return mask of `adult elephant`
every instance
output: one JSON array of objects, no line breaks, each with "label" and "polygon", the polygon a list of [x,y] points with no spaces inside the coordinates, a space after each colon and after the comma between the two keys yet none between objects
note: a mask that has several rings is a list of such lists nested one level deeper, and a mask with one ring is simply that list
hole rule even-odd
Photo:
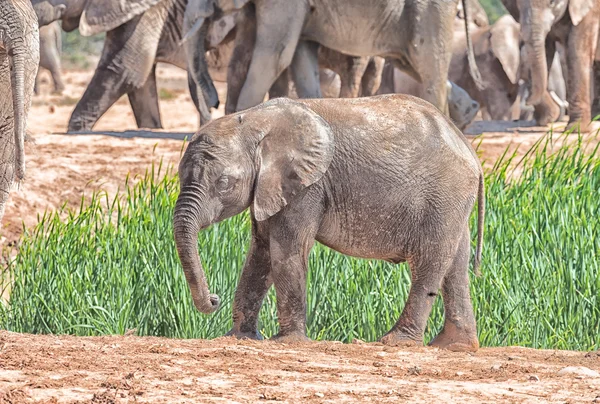
[{"label": "adult elephant", "polygon": [[[355,56],[386,56],[394,59],[397,66],[425,85],[425,90],[422,96],[443,111],[447,111],[447,73],[450,60],[454,18],[456,14],[458,1],[430,0],[425,1],[381,0],[375,4],[361,0],[325,0],[318,2],[303,0],[291,2],[280,0],[189,0],[183,29],[190,38],[189,49],[196,49],[196,53],[188,52],[189,57],[200,61],[204,54],[202,29],[205,19],[221,12],[227,13],[244,8],[254,8],[257,21],[257,31],[244,36],[254,47],[238,41],[232,62],[238,67],[241,78],[228,77],[228,94],[239,95],[234,110],[242,110],[261,103],[270,87],[285,69],[291,66],[292,73],[303,77],[307,96],[319,97],[318,62],[317,52],[319,44],[342,53]],[[239,48],[253,48],[253,54],[249,61],[235,59]],[[471,53],[470,66],[474,77],[480,78]],[[245,24],[243,18],[249,13],[243,12],[238,14],[238,26]],[[469,6],[463,1],[463,6],[468,17]]]},{"label": "adult elephant", "polygon": [[[49,71],[51,75],[53,83],[53,93],[61,94],[65,87],[62,78],[60,53],[62,49],[61,28],[59,22],[54,22],[51,24],[40,27],[39,31],[40,33],[40,67]],[[40,74],[38,73],[35,82],[34,94],[38,94],[39,90]]]},{"label": "adult elephant", "polygon": [[26,128],[26,123],[39,62],[39,34],[37,20],[29,0],[2,0],[0,4],[0,220],[2,219],[9,192],[15,178],[19,181],[24,178],[25,172],[24,143]]},{"label": "adult elephant", "polygon": [[578,122],[585,128],[591,120],[591,77],[593,61],[596,50],[600,25],[600,2],[596,0],[566,0],[562,1],[548,0],[525,1],[511,0],[501,0],[505,6],[521,26],[521,35],[524,42],[523,49],[524,57],[522,67],[529,71],[531,90],[527,103],[536,108],[536,120],[542,125],[553,121],[558,114],[558,106],[552,101],[548,89],[548,71],[555,54],[556,42],[562,44],[566,50],[567,72],[567,98],[569,106],[570,126]]},{"label": "adult elephant", "polygon": [[[81,35],[93,35],[106,31],[106,38],[100,60],[93,77],[71,116],[68,127],[69,131],[90,130],[104,113],[124,94],[128,95],[138,127],[155,128],[162,128],[159,110],[156,80],[156,62],[169,63],[185,69],[187,65],[184,49],[180,46],[183,17],[187,0],[130,0],[126,1],[112,0],[101,1],[89,0],[32,0],[41,26],[60,19],[64,30],[71,31],[79,27]],[[190,91],[197,108],[206,120],[210,119],[210,113],[203,97],[199,99],[196,85],[189,80],[190,84]],[[206,29],[218,29],[218,24]]]}]

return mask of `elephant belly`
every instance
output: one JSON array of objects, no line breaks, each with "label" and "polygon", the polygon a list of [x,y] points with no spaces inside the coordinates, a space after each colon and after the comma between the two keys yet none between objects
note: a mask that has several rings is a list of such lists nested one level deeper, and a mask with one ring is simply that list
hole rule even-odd
[{"label": "elephant belly", "polygon": [[346,1],[338,0],[327,4],[317,4],[302,32],[302,38],[317,42],[327,47],[348,55],[365,57],[378,55],[385,56],[398,51],[397,41],[403,37],[402,11],[404,7],[404,0],[390,0],[379,2],[366,2],[362,0],[352,0]]}]

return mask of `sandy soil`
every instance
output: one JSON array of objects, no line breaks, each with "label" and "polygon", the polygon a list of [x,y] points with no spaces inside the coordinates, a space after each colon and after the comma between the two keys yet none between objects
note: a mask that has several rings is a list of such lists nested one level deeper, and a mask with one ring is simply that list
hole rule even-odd
[{"label": "sandy soil", "polygon": [[482,349],[475,354],[455,353],[429,348],[396,349],[377,344],[344,344],[332,342],[318,342],[289,345],[272,342],[240,341],[230,338],[211,340],[179,340],[130,336],[100,337],[40,336],[0,332],[0,403],[44,402],[49,403],[125,403],[129,402],[152,403],[237,402],[281,401],[290,403],[309,402],[445,402],[449,403],[544,402],[578,403],[600,402],[600,353],[536,350],[515,347]]}]

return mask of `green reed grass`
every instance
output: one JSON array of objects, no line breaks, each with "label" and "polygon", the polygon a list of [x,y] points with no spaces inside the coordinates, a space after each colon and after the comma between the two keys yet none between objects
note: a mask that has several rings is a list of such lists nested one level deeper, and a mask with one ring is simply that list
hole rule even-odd
[{"label": "green reed grass", "polygon": [[[178,180],[172,171],[158,181],[160,168],[153,166],[135,186],[127,185],[125,195],[111,200],[98,193],[64,218],[65,210],[44,215],[37,226],[22,241],[20,252],[7,268],[0,283],[10,288],[10,301],[0,305],[0,328],[33,333],[64,333],[80,335],[121,334],[130,329],[137,329],[137,334],[190,338],[210,338],[222,335],[231,327],[231,304],[249,240],[249,221],[246,213],[215,225],[200,234],[199,247],[212,291],[221,295],[223,306],[218,312],[209,316],[200,314],[194,309],[176,253],[172,232],[172,212],[178,191]],[[600,348],[600,223],[600,160],[595,149],[586,151],[581,139],[570,147],[562,146],[550,154],[551,139],[539,141],[519,163],[514,155],[505,155],[487,175],[487,212],[481,278],[471,277],[471,288],[482,346],[519,345],[541,348],[596,349]],[[308,289],[308,334],[315,339],[350,341],[354,338],[374,341],[392,326],[402,309],[410,284],[408,266],[349,258],[317,244],[310,255]],[[277,331],[275,295],[272,289],[261,312],[261,330],[267,338]],[[430,339],[441,327],[443,319],[442,304],[438,298],[425,337]],[[473,215],[473,241],[475,237],[475,219]]]}]

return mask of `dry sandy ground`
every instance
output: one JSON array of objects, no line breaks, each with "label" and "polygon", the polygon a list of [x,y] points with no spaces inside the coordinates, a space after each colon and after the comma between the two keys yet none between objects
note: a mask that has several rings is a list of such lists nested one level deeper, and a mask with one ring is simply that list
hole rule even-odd
[{"label": "dry sandy ground", "polygon": [[24,403],[33,402],[56,403],[151,403],[246,402],[280,401],[292,403],[360,402],[533,403],[543,402],[582,403],[600,402],[600,353],[539,350],[514,347],[482,349],[474,354],[456,353],[430,348],[397,349],[377,344],[344,344],[332,342],[318,342],[289,345],[272,342],[240,341],[230,338],[211,340],[180,340],[132,336],[96,337],[43,336],[0,332],[0,403]]},{"label": "dry sandy ground", "polygon": [[[476,355],[452,353],[425,348],[406,350],[393,349],[374,344],[345,345],[333,343],[287,346],[270,342],[240,342],[228,339],[201,341],[130,337],[79,338],[62,336],[34,336],[0,332],[0,403],[65,402],[117,403],[124,402],[248,402],[270,400],[293,402],[373,401],[478,402],[600,402],[600,378],[579,373],[558,374],[567,366],[582,366],[600,372],[600,356],[595,353],[544,351],[517,348],[482,349]],[[58,208],[64,203],[77,207],[84,196],[100,189],[115,196],[128,174],[133,178],[144,173],[152,162],[177,165],[182,147],[181,140],[161,139],[164,133],[151,134],[151,138],[106,136],[101,133],[137,129],[126,97],[119,101],[99,122],[93,135],[64,135],[70,114],[91,76],[92,72],[68,71],[66,75],[67,91],[61,96],[50,95],[48,87],[34,102],[29,121],[29,130],[35,141],[27,145],[27,179],[12,193],[0,231],[0,246],[12,245],[22,233],[22,222],[31,227],[45,210]],[[187,93],[185,72],[163,65],[159,70],[164,131],[180,138],[195,131],[198,117]],[[477,123],[468,132],[472,134],[485,132],[482,138],[472,137],[474,145],[482,141],[480,152],[489,168],[508,145],[524,151],[545,133],[547,129],[507,123]],[[224,96],[224,85],[219,85],[222,100]]]}]

